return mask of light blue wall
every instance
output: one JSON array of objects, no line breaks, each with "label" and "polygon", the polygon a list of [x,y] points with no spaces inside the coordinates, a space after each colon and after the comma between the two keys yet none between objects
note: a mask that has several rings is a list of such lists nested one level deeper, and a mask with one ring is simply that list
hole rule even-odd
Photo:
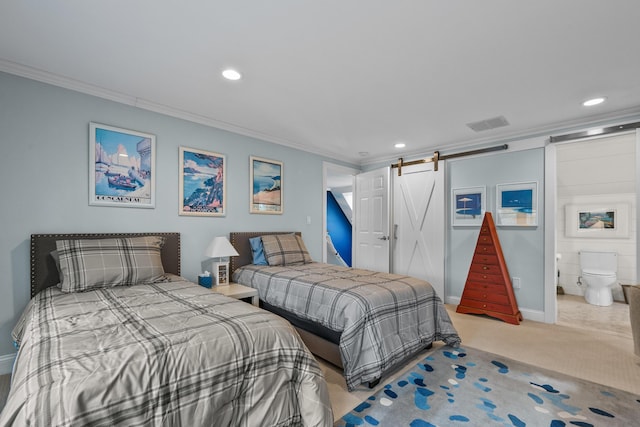
[{"label": "light blue wall", "polygon": [[[301,230],[313,259],[321,260],[323,239],[322,226],[322,162],[329,159],[297,150],[182,120],[0,72],[0,193],[2,200],[0,219],[3,229],[0,247],[0,356],[14,352],[9,334],[29,298],[29,241],[31,233],[162,231],[178,231],[182,237],[182,272],[185,277],[195,280],[205,259],[203,252],[209,240],[216,235],[227,235],[231,231],[266,230]],[[157,137],[157,158],[156,209],[144,209],[88,206],[88,175],[89,125],[91,121],[153,134]],[[178,149],[179,145],[222,153],[227,156],[227,214],[224,218],[178,216]],[[283,161],[284,215],[249,215],[249,155],[254,155]],[[311,224],[307,226],[307,216],[311,216]]]},{"label": "light blue wall", "polygon": [[496,216],[496,185],[501,184],[536,181],[538,185],[538,226],[534,228],[506,227],[496,227],[510,276],[521,278],[521,289],[514,291],[520,308],[543,312],[544,306],[544,148],[539,148],[450,161],[447,165],[448,198],[447,207],[448,216],[446,264],[446,288],[448,296],[461,297],[479,232],[479,227],[451,227],[451,188],[486,186],[487,205],[486,210],[492,212],[494,220]]}]

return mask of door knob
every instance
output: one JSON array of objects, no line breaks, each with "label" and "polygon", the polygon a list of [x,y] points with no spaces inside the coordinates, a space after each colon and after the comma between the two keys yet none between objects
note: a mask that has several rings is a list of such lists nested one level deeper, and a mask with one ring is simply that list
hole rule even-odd
[{"label": "door knob", "polygon": [[380,240],[381,240],[385,241],[389,239],[388,236],[383,236],[378,238]]}]

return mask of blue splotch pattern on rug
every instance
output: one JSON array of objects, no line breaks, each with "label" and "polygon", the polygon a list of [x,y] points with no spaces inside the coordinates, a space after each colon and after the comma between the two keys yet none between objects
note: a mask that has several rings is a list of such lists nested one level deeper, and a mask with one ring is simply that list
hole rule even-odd
[{"label": "blue splotch pattern on rug", "polygon": [[442,347],[399,376],[397,380],[367,399],[335,423],[335,427],[368,426],[408,426],[412,427],[455,426],[547,426],[551,427],[574,426],[584,427],[597,426],[638,426],[640,422],[640,396],[573,377],[529,365],[493,354],[470,348],[458,348]]}]

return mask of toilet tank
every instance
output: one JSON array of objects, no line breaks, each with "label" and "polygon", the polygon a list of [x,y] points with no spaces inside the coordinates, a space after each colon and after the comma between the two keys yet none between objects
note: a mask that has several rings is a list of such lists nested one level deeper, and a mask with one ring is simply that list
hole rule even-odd
[{"label": "toilet tank", "polygon": [[580,262],[581,270],[593,270],[617,272],[617,252],[611,252],[585,251],[580,251]]}]

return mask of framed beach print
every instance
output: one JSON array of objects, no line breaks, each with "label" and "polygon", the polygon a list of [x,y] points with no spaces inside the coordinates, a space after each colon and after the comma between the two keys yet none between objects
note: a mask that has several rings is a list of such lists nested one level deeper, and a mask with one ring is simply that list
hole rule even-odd
[{"label": "framed beach print", "polygon": [[179,177],[179,215],[196,216],[224,216],[226,212],[226,192],[225,155],[197,149],[181,147],[179,149],[179,160],[180,164]]},{"label": "framed beach print", "polygon": [[460,188],[452,188],[452,226],[481,226],[486,207],[486,189],[483,185],[478,187]]},{"label": "framed beach print", "polygon": [[89,177],[89,205],[147,208],[155,208],[155,146],[156,140],[155,135],[90,122]]},{"label": "framed beach print", "polygon": [[537,182],[524,182],[522,183],[500,184],[496,185],[496,225],[503,226],[509,226],[524,227],[537,226],[537,209],[538,203]]},{"label": "framed beach print", "polygon": [[620,202],[612,202],[600,204],[569,204],[565,205],[565,232],[568,237],[601,238],[629,238],[630,209],[630,203]]},{"label": "framed beach print", "polygon": [[283,198],[282,187],[283,163],[278,161],[261,158],[250,155],[250,213],[267,214],[283,214]]}]

